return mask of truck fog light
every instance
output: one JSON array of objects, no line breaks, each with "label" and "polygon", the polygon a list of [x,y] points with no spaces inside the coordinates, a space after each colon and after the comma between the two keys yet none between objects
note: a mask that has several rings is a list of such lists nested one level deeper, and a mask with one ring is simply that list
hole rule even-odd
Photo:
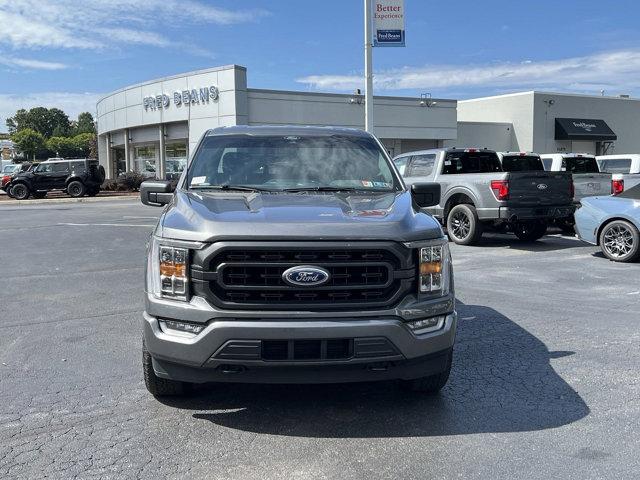
[{"label": "truck fog light", "polygon": [[171,320],[160,320],[160,326],[163,331],[170,334],[187,337],[192,337],[198,335],[205,327],[205,325],[196,324],[177,321]]},{"label": "truck fog light", "polygon": [[410,329],[416,334],[420,334],[438,330],[441,329],[444,324],[445,320],[445,316],[438,316],[412,321],[407,323]]}]

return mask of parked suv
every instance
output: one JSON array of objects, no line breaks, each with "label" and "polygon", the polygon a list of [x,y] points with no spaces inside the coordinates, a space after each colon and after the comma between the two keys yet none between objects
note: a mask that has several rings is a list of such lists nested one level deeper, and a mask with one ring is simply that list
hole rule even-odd
[{"label": "parked suv", "polygon": [[327,127],[235,126],[210,130],[202,137],[189,164],[175,188],[170,181],[148,181],[141,184],[141,201],[147,205],[166,205],[148,245],[143,331],[143,370],[147,389],[154,395],[180,394],[192,383],[211,382],[324,383],[400,379],[413,389],[434,393],[446,384],[451,366],[456,323],[452,269],[448,245],[439,223],[419,208],[438,203],[440,188],[438,184],[416,184],[408,191],[377,138],[360,130]]},{"label": "parked suv", "polygon": [[541,169],[535,170],[508,157],[504,169],[496,152],[491,150],[470,148],[443,148],[402,154],[393,159],[408,183],[419,182],[438,182],[442,188],[441,202],[427,210],[446,225],[449,238],[456,243],[466,245],[477,244],[485,230],[492,229],[501,232],[513,232],[520,240],[531,241],[539,239],[546,233],[548,222],[555,218],[571,216],[575,209],[571,200],[573,194],[570,174],[547,172]]},{"label": "parked suv", "polygon": [[10,182],[11,195],[19,200],[23,200],[32,195],[36,198],[42,198],[51,190],[61,190],[73,197],[80,197],[84,195],[93,196],[97,195],[105,178],[104,168],[98,164],[98,160],[80,159],[72,159],[70,160],[55,160],[42,162],[35,168],[30,171],[18,174]]},{"label": "parked suv", "polygon": [[4,191],[11,197],[11,192],[9,186],[13,178],[19,174],[31,170],[36,164],[28,162],[26,162],[19,164],[14,164],[3,167],[2,174],[0,180],[0,188]]}]

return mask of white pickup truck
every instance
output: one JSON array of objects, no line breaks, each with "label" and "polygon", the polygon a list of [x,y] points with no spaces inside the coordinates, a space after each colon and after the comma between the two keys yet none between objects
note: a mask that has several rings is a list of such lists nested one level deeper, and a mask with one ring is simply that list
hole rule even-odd
[{"label": "white pickup truck", "polygon": [[591,196],[598,196],[609,195],[613,193],[612,186],[612,177],[611,173],[605,173],[601,172],[597,162],[595,156],[589,154],[577,153],[558,153],[554,154],[542,154],[541,157],[545,171],[567,172],[571,173],[573,178],[574,192],[574,202],[578,202],[583,198]]},{"label": "white pickup truck", "polygon": [[612,173],[612,193],[616,195],[621,193],[640,183],[640,154],[621,154],[619,155],[609,155],[597,156],[596,159],[601,172]]}]

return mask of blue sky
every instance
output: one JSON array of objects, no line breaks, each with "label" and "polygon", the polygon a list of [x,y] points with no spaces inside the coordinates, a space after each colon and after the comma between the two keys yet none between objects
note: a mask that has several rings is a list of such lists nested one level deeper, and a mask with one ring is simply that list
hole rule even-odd
[{"label": "blue sky", "polygon": [[[235,63],[247,66],[249,87],[317,91],[351,91],[360,85],[363,67],[362,0],[145,0],[0,0],[0,131],[4,131],[4,119],[18,108],[38,105],[59,106],[72,115],[84,110],[94,111],[96,97],[132,83],[211,66]],[[405,0],[407,48],[374,48],[374,68],[377,94],[416,95],[427,91],[435,97],[463,98],[532,89],[562,91],[615,95],[640,92],[640,30],[637,26],[640,4],[633,1],[467,1]]]}]

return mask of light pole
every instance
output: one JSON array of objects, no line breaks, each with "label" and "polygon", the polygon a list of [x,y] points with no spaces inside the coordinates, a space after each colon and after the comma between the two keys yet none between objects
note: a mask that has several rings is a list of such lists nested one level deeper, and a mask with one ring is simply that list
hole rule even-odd
[{"label": "light pole", "polygon": [[366,131],[373,134],[374,132],[373,78],[372,67],[372,16],[371,0],[364,0],[364,15],[365,65],[365,127]]}]

